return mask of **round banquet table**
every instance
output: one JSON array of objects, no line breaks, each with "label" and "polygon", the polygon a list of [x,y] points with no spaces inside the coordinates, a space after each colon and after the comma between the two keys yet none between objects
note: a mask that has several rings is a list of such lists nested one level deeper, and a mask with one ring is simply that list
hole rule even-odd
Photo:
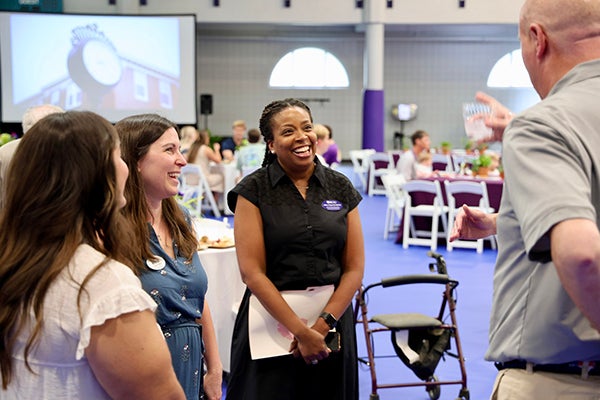
[{"label": "round banquet table", "polygon": [[[239,305],[242,299],[246,287],[242,280],[238,265],[235,247],[226,248],[209,248],[198,251],[199,258],[207,274],[208,280],[208,291],[206,296],[211,312],[220,356],[225,373],[230,371],[230,352],[233,329]],[[225,237],[233,238],[233,231],[225,222],[207,218],[194,218],[194,224],[198,237],[206,236],[211,240],[216,240]]]},{"label": "round banquet table", "polygon": [[230,371],[230,354],[233,329],[239,305],[242,299],[246,286],[242,281],[238,266],[235,247],[222,249],[210,248],[198,252],[202,264],[208,276],[208,290],[206,298],[210,307],[221,360],[225,373]]}]

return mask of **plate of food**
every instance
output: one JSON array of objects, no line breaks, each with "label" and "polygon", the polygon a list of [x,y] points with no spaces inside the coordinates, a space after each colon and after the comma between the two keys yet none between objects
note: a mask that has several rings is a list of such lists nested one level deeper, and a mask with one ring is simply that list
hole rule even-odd
[{"label": "plate of food", "polygon": [[199,243],[199,247],[210,248],[218,248],[222,249],[227,248],[234,247],[235,245],[233,238],[226,236],[219,237],[218,239],[212,240],[207,236],[201,236]]}]

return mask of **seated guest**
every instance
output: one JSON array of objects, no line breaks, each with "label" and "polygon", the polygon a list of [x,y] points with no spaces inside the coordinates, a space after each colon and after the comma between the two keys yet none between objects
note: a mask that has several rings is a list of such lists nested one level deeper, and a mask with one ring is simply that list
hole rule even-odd
[{"label": "seated guest", "polygon": [[432,154],[427,151],[422,151],[417,157],[417,161],[415,165],[415,179],[422,179],[432,177],[450,177],[454,174],[445,171],[435,170],[433,168],[433,159]]},{"label": "seated guest", "polygon": [[222,173],[211,173],[210,168],[210,162],[218,164],[223,160],[218,150],[218,143],[215,144],[216,148],[214,149],[210,147],[210,138],[207,130],[203,130],[199,132],[199,139],[193,143],[188,154],[187,161],[192,164],[199,164],[207,180],[212,192],[217,193],[222,193],[224,190],[224,178]]},{"label": "seated guest", "polygon": [[313,124],[313,131],[316,135],[317,140],[316,147],[316,157],[322,165],[329,166],[329,165],[323,155],[329,147],[328,134],[328,130],[324,125],[320,124]]},{"label": "seated guest", "polygon": [[488,176],[497,177],[501,176],[500,175],[500,169],[501,163],[500,156],[498,153],[494,152],[487,152],[488,153],[491,159],[491,163],[489,167],[488,174]]},{"label": "seated guest", "polygon": [[117,133],[110,122],[91,112],[72,111],[49,115],[37,122],[22,139],[8,170],[4,211],[0,215],[0,313],[0,366],[2,378],[1,399],[186,399],[175,375],[165,340],[158,329],[154,313],[157,304],[143,289],[131,266],[140,243],[133,240],[133,231],[119,211],[126,205],[124,190],[129,170],[121,157]]},{"label": "seated guest", "polygon": [[332,136],[332,128],[328,125],[324,124],[323,126],[327,129],[328,133],[328,139],[327,137],[328,146],[327,150],[322,154],[323,157],[327,163],[327,164],[331,166],[335,163],[339,164],[342,160],[342,156],[341,151],[338,146],[334,140]]},{"label": "seated guest", "polygon": [[199,137],[199,133],[197,129],[193,126],[188,125],[181,128],[181,142],[180,151],[184,156],[188,153],[191,146]]},{"label": "seated guest", "polygon": [[433,166],[433,159],[431,153],[424,151],[419,154],[417,158],[417,162],[415,166],[415,178],[418,179],[427,178],[434,175]]},{"label": "seated guest", "polygon": [[425,151],[430,152],[430,138],[428,133],[422,130],[418,130],[410,137],[413,145],[412,149],[403,153],[399,160],[397,167],[398,172],[404,175],[405,179],[408,181],[416,178],[416,168],[417,158],[419,154]]},{"label": "seated guest", "polygon": [[251,168],[260,167],[264,158],[266,146],[264,142],[261,142],[261,135],[259,129],[250,129],[248,132],[248,144],[240,148],[237,155],[237,167],[243,174],[244,168]]},{"label": "seated guest", "polygon": [[242,146],[245,145],[245,141],[244,137],[246,133],[246,123],[242,120],[235,120],[232,125],[232,137],[224,139],[221,143],[221,153],[222,157],[225,162],[229,162],[233,160],[235,156],[235,152]]}]

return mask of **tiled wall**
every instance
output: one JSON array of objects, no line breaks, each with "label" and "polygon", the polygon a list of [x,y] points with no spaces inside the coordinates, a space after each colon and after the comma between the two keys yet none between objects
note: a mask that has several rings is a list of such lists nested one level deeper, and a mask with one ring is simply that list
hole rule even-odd
[{"label": "tiled wall", "polygon": [[[287,97],[329,100],[325,102],[309,101],[315,121],[330,124],[334,131],[334,137],[347,157],[347,150],[361,147],[362,137],[363,50],[364,41],[356,38],[306,39],[233,38],[202,36],[198,38],[198,93],[213,94],[213,115],[208,116],[207,123],[214,135],[228,135],[231,123],[235,119],[245,119],[250,127],[257,127],[262,108],[270,101]],[[392,149],[394,132],[400,131],[400,123],[391,116],[391,105],[401,102],[416,103],[419,107],[416,119],[405,124],[404,133],[408,136],[417,129],[425,129],[431,134],[433,146],[446,139],[459,147],[463,141],[464,133],[460,108],[462,102],[471,100],[476,90],[486,90],[517,112],[538,100],[533,89],[486,89],[487,76],[494,63],[504,54],[520,46],[515,37],[515,41],[496,41],[474,40],[470,41],[389,39],[385,44],[384,88],[386,109],[385,132],[385,147]],[[341,90],[293,90],[269,89],[268,82],[271,70],[280,57],[292,50],[304,46],[319,46],[337,56],[347,68],[351,87]],[[205,121],[202,115],[199,120],[200,127],[204,127]]]}]

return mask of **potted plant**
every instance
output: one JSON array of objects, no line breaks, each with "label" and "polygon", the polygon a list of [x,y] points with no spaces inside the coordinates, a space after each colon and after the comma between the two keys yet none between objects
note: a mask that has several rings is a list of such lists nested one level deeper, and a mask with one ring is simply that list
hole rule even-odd
[{"label": "potted plant", "polygon": [[487,177],[488,175],[489,167],[492,162],[492,157],[484,153],[479,155],[479,157],[475,158],[472,163],[472,170],[474,176]]},{"label": "potted plant", "polygon": [[452,147],[451,143],[447,141],[444,141],[440,143],[440,146],[442,154],[450,154],[451,149]]},{"label": "potted plant", "polygon": [[479,154],[483,154],[488,148],[488,144],[484,142],[482,142],[477,145],[477,149],[479,153]]},{"label": "potted plant", "polygon": [[464,149],[467,155],[468,154],[473,154],[474,152],[475,143],[472,140],[468,139],[464,142]]}]

